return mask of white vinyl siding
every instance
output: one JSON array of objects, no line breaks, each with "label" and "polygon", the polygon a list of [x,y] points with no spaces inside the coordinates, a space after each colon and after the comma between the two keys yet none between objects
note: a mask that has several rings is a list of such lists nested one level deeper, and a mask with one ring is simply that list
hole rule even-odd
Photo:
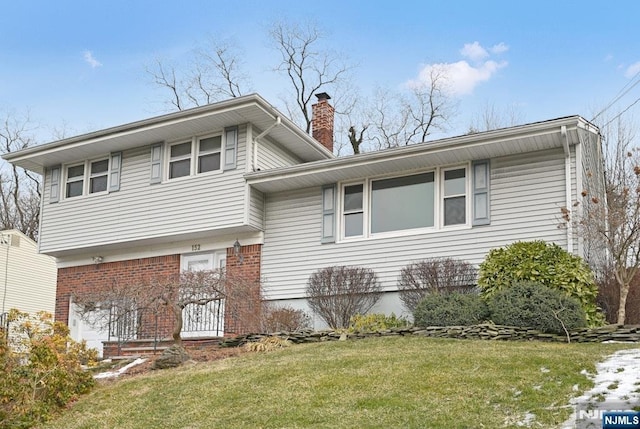
[{"label": "white vinyl siding", "polygon": [[250,189],[249,224],[250,225],[260,230],[264,230],[264,197],[263,193],[255,189]]},{"label": "white vinyl siding", "polygon": [[55,300],[57,273],[56,263],[54,259],[45,255],[38,254],[36,243],[17,231],[3,231],[4,237],[11,236],[7,244],[0,244],[0,278],[4,282],[6,272],[6,288],[5,311],[14,308],[33,314],[43,310],[53,314],[55,307]]},{"label": "white vinyl siding", "polygon": [[257,156],[257,161],[256,165],[259,170],[264,170],[300,164],[301,160],[273,143],[273,142],[265,138],[258,141]]},{"label": "white vinyl siding", "polygon": [[381,237],[330,244],[321,244],[322,191],[316,188],[266,195],[265,235],[262,258],[262,275],[266,278],[265,293],[268,299],[287,299],[304,297],[307,279],[314,270],[333,265],[358,265],[374,268],[386,291],[396,290],[396,283],[400,268],[414,261],[430,257],[451,257],[463,259],[475,264],[480,263],[491,248],[500,247],[518,240],[541,239],[556,243],[566,248],[566,232],[557,227],[559,210],[565,199],[564,174],[564,160],[562,149],[494,159],[491,163],[491,224],[476,228],[449,228],[389,237]]},{"label": "white vinyl siding", "polygon": [[[178,180],[169,180],[159,184],[150,185],[150,173],[151,145],[123,152],[120,191],[89,198],[73,198],[57,204],[44,204],[42,214],[42,235],[40,239],[40,252],[49,252],[115,243],[121,243],[150,238],[167,237],[193,232],[214,230],[244,225],[245,215],[245,189],[244,170],[240,168],[219,174],[204,174]],[[244,126],[239,131],[238,162],[244,165],[245,155],[245,138]]]}]

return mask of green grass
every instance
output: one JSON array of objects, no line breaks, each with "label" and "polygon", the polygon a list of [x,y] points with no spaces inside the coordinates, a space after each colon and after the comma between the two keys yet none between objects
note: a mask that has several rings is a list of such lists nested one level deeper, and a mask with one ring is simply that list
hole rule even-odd
[{"label": "green grass", "polygon": [[[518,427],[528,413],[536,415],[532,427],[556,427],[567,419],[572,410],[566,406],[570,398],[589,388],[592,383],[579,371],[595,372],[595,363],[614,351],[630,346],[610,344],[560,344],[533,342],[501,342],[395,337],[355,341],[309,344],[267,353],[253,353],[210,363],[157,372],[102,385],[45,427],[70,429],[93,428],[312,428],[485,428]],[[574,385],[579,385],[579,392],[571,390]]]}]

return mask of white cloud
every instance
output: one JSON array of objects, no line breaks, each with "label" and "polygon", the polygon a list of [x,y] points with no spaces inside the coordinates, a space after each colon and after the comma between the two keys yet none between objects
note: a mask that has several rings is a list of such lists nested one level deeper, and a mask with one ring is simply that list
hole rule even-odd
[{"label": "white cloud", "polygon": [[460,54],[464,57],[471,59],[473,61],[479,61],[489,56],[489,54],[486,49],[481,46],[479,42],[475,41],[476,42],[465,44],[461,50],[460,49]]},{"label": "white cloud", "polygon": [[509,46],[502,42],[500,43],[495,45],[490,48],[491,53],[498,55],[503,53],[509,50]]},{"label": "white cloud", "polygon": [[92,52],[88,50],[84,52],[84,60],[93,68],[101,67],[103,65],[93,56]]},{"label": "white cloud", "polygon": [[509,46],[502,42],[493,46],[488,50],[481,46],[479,42],[466,43],[459,52],[464,57],[470,59],[449,63],[440,63],[424,65],[419,72],[418,77],[407,82],[407,86],[411,88],[431,85],[432,80],[438,79],[443,91],[452,96],[470,95],[478,85],[489,80],[501,69],[508,65],[508,61],[496,61],[488,58],[493,54],[501,54],[509,50]]},{"label": "white cloud", "polygon": [[629,78],[633,78],[636,74],[640,73],[640,61],[639,61],[627,67],[625,73],[625,77]]}]

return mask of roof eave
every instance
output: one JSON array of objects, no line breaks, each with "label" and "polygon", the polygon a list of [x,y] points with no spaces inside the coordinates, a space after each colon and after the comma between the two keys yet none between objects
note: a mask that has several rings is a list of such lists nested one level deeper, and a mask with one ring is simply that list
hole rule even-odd
[{"label": "roof eave", "polygon": [[[35,172],[42,173],[45,167],[54,163],[46,161],[52,159],[53,154],[94,146],[128,136],[148,134],[152,135],[152,131],[203,118],[248,109],[253,106],[257,107],[266,115],[263,119],[271,119],[275,121],[277,117],[281,117],[281,125],[287,132],[286,142],[291,150],[302,159],[320,160],[333,158],[333,154],[318,142],[303,131],[260,96],[256,93],[245,96],[239,97],[208,105],[163,115],[60,140],[2,155],[3,159],[21,167]],[[149,144],[159,141],[155,138],[148,142]],[[74,160],[70,156],[68,161]],[[120,146],[126,146],[123,142]]]}]

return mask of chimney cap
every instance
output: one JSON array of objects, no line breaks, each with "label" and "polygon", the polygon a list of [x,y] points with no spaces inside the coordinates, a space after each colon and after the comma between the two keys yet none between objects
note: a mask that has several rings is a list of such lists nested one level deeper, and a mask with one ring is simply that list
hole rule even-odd
[{"label": "chimney cap", "polygon": [[328,100],[332,98],[325,92],[321,92],[323,93],[319,93],[315,94],[315,95],[319,101],[326,100]]}]

